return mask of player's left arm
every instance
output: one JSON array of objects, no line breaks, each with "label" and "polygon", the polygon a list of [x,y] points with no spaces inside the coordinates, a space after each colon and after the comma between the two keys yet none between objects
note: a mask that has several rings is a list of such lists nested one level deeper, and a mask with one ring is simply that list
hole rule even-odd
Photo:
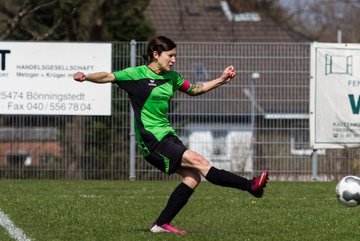
[{"label": "player's left arm", "polygon": [[203,94],[220,86],[229,82],[230,82],[231,79],[235,77],[236,74],[233,66],[228,66],[230,67],[227,67],[219,78],[206,82],[198,84],[194,84],[191,89],[190,91],[186,92],[187,94],[191,96],[195,96]]}]

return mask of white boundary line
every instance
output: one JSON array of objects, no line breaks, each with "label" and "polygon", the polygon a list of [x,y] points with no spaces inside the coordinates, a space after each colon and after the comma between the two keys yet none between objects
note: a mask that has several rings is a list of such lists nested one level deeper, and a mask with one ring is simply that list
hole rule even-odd
[{"label": "white boundary line", "polygon": [[28,239],[21,229],[17,228],[5,213],[0,209],[0,225],[5,228],[8,233],[9,233],[11,237],[18,241],[30,241],[32,240]]}]

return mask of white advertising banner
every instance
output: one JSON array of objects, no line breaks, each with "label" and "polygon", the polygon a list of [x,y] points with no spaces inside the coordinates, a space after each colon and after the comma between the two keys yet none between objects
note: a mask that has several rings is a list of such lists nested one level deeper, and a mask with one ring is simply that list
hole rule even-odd
[{"label": "white advertising banner", "polygon": [[314,149],[323,148],[339,148],[360,146],[360,44],[321,43],[313,43],[311,47],[311,72],[310,95],[310,143]]},{"label": "white advertising banner", "polygon": [[88,82],[78,82],[73,80],[73,74],[78,71],[84,72],[85,74],[100,71],[111,71],[111,43],[65,43],[43,42],[0,42],[0,114],[45,115],[111,115],[111,84],[96,84]]}]

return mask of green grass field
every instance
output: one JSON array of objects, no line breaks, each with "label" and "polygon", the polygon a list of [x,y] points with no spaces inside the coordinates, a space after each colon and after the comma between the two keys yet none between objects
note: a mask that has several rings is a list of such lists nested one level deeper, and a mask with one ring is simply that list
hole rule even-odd
[{"label": "green grass field", "polygon": [[[159,213],[166,202],[169,194],[178,183],[163,181],[74,181],[24,180],[20,181],[6,180],[0,180],[0,209],[30,240],[45,241],[61,240],[68,241],[96,240],[100,241],[115,240],[120,241],[163,240],[202,240],[207,241],[268,240],[312,240],[360,240],[360,230],[358,225],[360,214],[360,207],[348,208],[338,203],[335,196],[335,183],[270,182],[263,198],[259,199],[252,198],[249,194],[232,189],[215,186],[205,182],[201,184],[181,213],[174,219],[174,224],[188,231],[188,236],[176,236],[169,234],[153,234],[149,232],[149,226]],[[2,225],[0,229],[0,241],[14,240]]]}]

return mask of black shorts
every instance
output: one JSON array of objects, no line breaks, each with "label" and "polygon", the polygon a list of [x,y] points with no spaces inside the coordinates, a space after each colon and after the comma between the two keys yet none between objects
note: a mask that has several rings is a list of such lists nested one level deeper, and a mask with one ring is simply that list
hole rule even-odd
[{"label": "black shorts", "polygon": [[151,151],[149,155],[145,157],[146,161],[153,165],[161,171],[169,175],[175,173],[176,169],[181,165],[181,161],[183,154],[187,149],[178,137],[171,135],[164,137],[162,141],[160,141],[158,145]]}]

